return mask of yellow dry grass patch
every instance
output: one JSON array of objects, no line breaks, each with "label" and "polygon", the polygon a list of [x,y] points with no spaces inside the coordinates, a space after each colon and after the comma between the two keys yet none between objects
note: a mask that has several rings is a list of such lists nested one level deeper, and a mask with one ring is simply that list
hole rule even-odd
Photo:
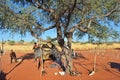
[{"label": "yellow dry grass patch", "polygon": [[[4,50],[11,50],[11,49],[19,51],[33,51],[32,47],[33,49],[33,45],[11,45],[5,44],[4,46]],[[94,49],[94,48],[98,46],[96,44],[92,44],[88,43],[87,44],[75,43],[73,44],[72,42],[72,49],[77,50],[87,50]],[[110,45],[104,44],[100,44],[100,48],[105,49],[119,48],[120,48],[120,44],[116,43],[114,43]],[[58,45],[57,48],[59,48]]]},{"label": "yellow dry grass patch", "polygon": [[12,49],[15,51],[21,52],[25,52],[29,51],[33,52],[33,51],[32,47],[33,49],[32,45],[11,45],[5,44],[4,47],[5,52],[8,51],[10,51]]},{"label": "yellow dry grass patch", "polygon": [[[88,50],[93,49],[97,47],[98,47],[98,45],[94,44],[86,43],[88,44],[74,43],[76,44],[72,44],[72,48],[76,50]],[[99,47],[102,49],[107,49],[120,48],[120,44],[116,43],[114,43],[110,45],[106,44],[100,44]]]}]

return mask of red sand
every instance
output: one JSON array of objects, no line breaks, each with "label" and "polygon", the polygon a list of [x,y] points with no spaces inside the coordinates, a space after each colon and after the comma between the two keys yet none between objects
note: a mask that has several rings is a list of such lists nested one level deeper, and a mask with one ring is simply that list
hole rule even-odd
[{"label": "red sand", "polygon": [[[33,57],[27,56],[22,62],[18,62],[16,63],[10,64],[9,52],[7,50],[6,54],[3,55],[1,59],[2,61],[2,70],[5,74],[5,76],[0,77],[0,80],[4,77],[5,80],[120,80],[120,50],[118,49],[114,50],[109,50],[101,51],[99,55],[97,55],[97,65],[96,67],[97,69],[95,74],[91,76],[88,75],[90,70],[92,70],[93,66],[94,56],[94,51],[90,50],[86,51],[76,51],[78,52],[80,56],[76,59],[73,60],[74,64],[74,71],[75,69],[83,74],[79,75],[80,76],[71,76],[67,74],[66,74],[62,76],[58,74],[56,75],[53,73],[61,71],[58,67],[52,68],[50,67],[53,62],[50,60],[45,62],[45,68],[46,74],[42,75],[41,74],[40,70],[37,69],[37,66],[35,62]],[[29,52],[20,52],[16,51],[17,57],[24,56]],[[112,68],[109,62],[112,62],[117,63],[117,66],[113,66],[117,68]]]}]

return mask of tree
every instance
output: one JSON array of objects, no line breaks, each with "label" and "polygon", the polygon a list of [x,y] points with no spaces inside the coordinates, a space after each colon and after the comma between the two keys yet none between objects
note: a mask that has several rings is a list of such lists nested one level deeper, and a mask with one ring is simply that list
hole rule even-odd
[{"label": "tree", "polygon": [[[95,35],[99,33],[98,31],[102,29],[101,35],[104,34],[105,36],[106,32],[107,31],[103,29],[107,27],[102,25],[101,22],[102,21],[108,22],[109,20],[113,21],[116,25],[120,22],[120,15],[119,17],[120,11],[120,5],[119,7],[120,1],[118,0],[76,0],[8,0],[6,1],[11,2],[14,4],[23,5],[23,8],[26,10],[22,11],[21,11],[16,14],[15,11],[14,9],[14,11],[10,9],[11,6],[8,7],[8,3],[0,4],[1,7],[0,10],[2,17],[0,17],[1,28],[6,29],[8,29],[14,32],[17,31],[21,33],[22,34],[27,32],[27,31],[31,32],[32,35],[38,39],[41,33],[48,30],[53,29],[55,28],[57,33],[55,34],[57,34],[56,38],[63,52],[64,50],[65,54],[69,52],[70,49],[71,51],[71,47],[73,32],[75,32],[77,30],[80,32],[90,34],[97,37],[103,37],[101,36]],[[67,47],[68,45],[69,49],[66,49],[64,46],[64,41],[65,37],[66,37],[68,41],[67,43]],[[69,74],[72,70],[72,68],[67,67],[66,68]],[[69,64],[70,61],[70,56],[67,56],[66,61],[67,59]],[[30,9],[24,7],[26,5],[30,7]],[[38,18],[34,19],[34,18],[36,14]],[[46,27],[45,24],[50,25]],[[71,67],[73,67],[72,66],[68,64]],[[35,13],[38,12],[38,14]],[[105,31],[105,33],[103,33],[104,31]],[[7,14],[6,12],[7,10]]]},{"label": "tree", "polygon": [[8,41],[8,44],[11,45],[15,45],[15,41],[13,39],[12,41]]},{"label": "tree", "polygon": [[24,44],[24,40],[20,40],[19,42],[18,40],[18,44],[22,44],[20,45]]}]

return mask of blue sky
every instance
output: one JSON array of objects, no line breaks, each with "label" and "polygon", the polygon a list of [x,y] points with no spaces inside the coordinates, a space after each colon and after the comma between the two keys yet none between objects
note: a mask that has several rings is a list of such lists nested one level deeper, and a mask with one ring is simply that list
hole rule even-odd
[{"label": "blue sky", "polygon": [[[18,41],[22,40],[26,41],[30,42],[28,41],[37,40],[32,36],[30,35],[32,34],[28,33],[24,36],[20,36],[22,35],[15,33],[17,34],[13,33],[15,34],[11,34],[8,32],[4,32],[0,31],[0,40],[1,42],[3,38],[4,41],[11,40]],[[52,38],[56,37],[56,31],[52,29],[52,30],[47,31],[42,34],[41,37],[44,39],[46,39],[48,35],[49,36]]]},{"label": "blue sky", "polygon": [[34,39],[31,35],[27,34],[25,35],[27,36],[20,36],[22,35],[15,33],[17,34],[11,34],[6,32],[4,33],[0,32],[0,41],[3,39],[5,41],[9,40],[20,41],[21,39],[27,41],[32,41]]},{"label": "blue sky", "polygon": [[[37,40],[32,36],[30,35],[32,34],[28,33],[24,36],[20,36],[22,35],[15,33],[17,34],[13,33],[15,34],[11,34],[8,32],[4,32],[0,31],[0,40],[1,42],[3,38],[4,41],[11,40],[18,41],[22,40],[30,42],[30,41],[35,40]],[[42,33],[41,37],[44,39],[48,38],[46,37],[49,36],[52,38],[54,38],[58,35],[57,34],[55,29],[52,29],[47,31],[43,33]],[[101,23],[107,26],[111,27],[116,30],[120,33],[120,23],[117,25],[119,26],[115,26],[113,22],[111,22],[109,26],[109,24]],[[89,37],[85,36],[83,38],[78,41],[84,41],[84,42],[88,40],[88,38]],[[76,41],[77,40],[76,37],[73,36],[73,40]]]},{"label": "blue sky", "polygon": [[[13,33],[15,34],[11,34],[8,32],[4,32],[0,31],[0,40],[1,42],[3,38],[4,41],[11,40],[18,41],[22,40],[26,41],[30,42],[28,41],[37,40],[32,36],[30,35],[32,34],[28,33],[24,36],[20,36],[22,35],[15,33],[17,34]],[[47,31],[43,33],[42,33],[41,37],[44,39],[48,38],[46,37],[49,36],[52,38],[54,38],[58,35],[57,34],[55,29],[52,29]],[[112,21],[110,25],[106,24],[104,25],[111,27],[116,30],[120,33],[120,24],[119,22],[118,26],[115,26],[113,22]],[[83,38],[78,41],[87,41],[88,39],[87,35],[86,37],[85,35]],[[77,40],[73,35],[73,40],[76,41]],[[104,24],[103,22],[102,24]]]}]

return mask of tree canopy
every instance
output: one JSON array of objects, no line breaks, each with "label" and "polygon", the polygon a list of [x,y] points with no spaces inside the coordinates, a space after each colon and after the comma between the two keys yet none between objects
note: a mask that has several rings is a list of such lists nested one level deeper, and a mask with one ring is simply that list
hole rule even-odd
[{"label": "tree canopy", "polygon": [[[90,35],[103,38],[104,35],[104,38],[108,37],[109,33],[108,35],[109,29],[110,27],[103,24],[107,24],[107,22],[111,21],[118,25],[119,22],[120,24],[120,5],[119,7],[120,1],[118,0],[3,0],[5,1],[1,1],[0,6],[0,23],[1,27],[0,28],[3,29],[11,30],[13,32],[18,32],[21,34],[25,34],[26,32],[30,32],[35,35],[35,34],[40,35],[42,31],[43,32],[55,28],[57,32],[57,36],[56,37],[60,39],[61,38],[67,37],[67,38],[71,36],[69,35],[76,31],[79,35],[84,34],[90,34]],[[98,34],[102,35],[103,36],[98,36]],[[105,23],[101,23],[102,20]]]}]

